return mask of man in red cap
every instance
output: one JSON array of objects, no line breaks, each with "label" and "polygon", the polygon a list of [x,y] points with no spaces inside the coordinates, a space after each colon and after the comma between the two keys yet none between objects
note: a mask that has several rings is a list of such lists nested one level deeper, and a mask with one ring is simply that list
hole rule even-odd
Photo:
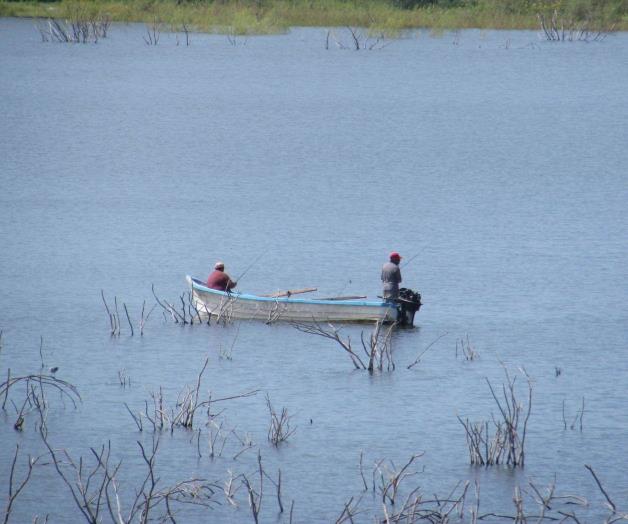
[{"label": "man in red cap", "polygon": [[401,257],[398,252],[392,252],[389,257],[390,261],[384,264],[382,269],[381,278],[383,285],[383,298],[387,301],[394,301],[398,298],[399,292],[399,285],[402,281],[401,273],[399,266]]},{"label": "man in red cap", "polygon": [[234,288],[236,284],[224,271],[224,263],[220,261],[217,261],[214,267],[214,271],[209,275],[206,285],[208,288],[223,291],[228,291]]}]

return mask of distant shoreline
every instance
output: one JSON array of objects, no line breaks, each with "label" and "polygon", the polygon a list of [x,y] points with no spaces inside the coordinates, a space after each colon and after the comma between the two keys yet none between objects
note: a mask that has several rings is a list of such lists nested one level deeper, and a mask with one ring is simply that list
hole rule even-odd
[{"label": "distant shoreline", "polygon": [[[118,1],[109,0],[28,2],[0,0],[0,17],[29,17],[62,18],[107,16],[111,21],[159,23],[175,27],[187,26],[190,30],[205,32],[230,32],[236,34],[268,34],[279,33],[293,27],[340,27],[344,26],[363,27],[392,36],[404,30],[424,28],[436,30],[475,29],[540,29],[539,14],[550,19],[555,9],[542,1],[534,3],[491,0],[449,0],[454,7],[442,7],[446,2],[436,0],[430,6],[428,1],[372,0],[358,1],[326,0],[226,0],[210,2],[171,0],[144,1],[140,0]],[[582,9],[582,2],[564,0],[556,13],[558,22],[568,29],[585,28],[592,31],[628,31],[628,15],[624,0],[605,0],[587,9]],[[410,9],[397,6],[410,4],[417,6]]]}]

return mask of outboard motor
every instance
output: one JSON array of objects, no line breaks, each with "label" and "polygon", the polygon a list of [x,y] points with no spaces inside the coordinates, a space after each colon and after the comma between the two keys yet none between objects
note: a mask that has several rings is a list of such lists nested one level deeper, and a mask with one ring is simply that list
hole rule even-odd
[{"label": "outboard motor", "polygon": [[398,322],[401,326],[411,327],[413,324],[415,314],[420,308],[422,304],[421,301],[421,295],[419,293],[407,288],[401,288],[399,291],[399,296],[397,300],[398,308],[398,314],[397,318]]}]

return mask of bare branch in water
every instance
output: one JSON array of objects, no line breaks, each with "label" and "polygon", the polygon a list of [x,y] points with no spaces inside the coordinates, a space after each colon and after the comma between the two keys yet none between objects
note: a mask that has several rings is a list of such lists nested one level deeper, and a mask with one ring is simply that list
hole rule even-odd
[{"label": "bare branch in water", "polygon": [[29,454],[27,462],[27,469],[26,473],[21,481],[16,481],[15,475],[16,471],[16,465],[18,460],[20,448],[19,444],[17,444],[10,470],[8,486],[8,499],[4,514],[4,524],[9,522],[14,503],[22,491],[28,483],[31,477],[34,468],[40,457],[32,458]]},{"label": "bare branch in water", "polygon": [[278,415],[272,406],[269,396],[266,394],[266,402],[270,416],[270,424],[268,432],[268,439],[274,446],[278,446],[282,442],[286,441],[296,430],[296,428],[291,429],[290,422],[291,417],[289,416],[286,408],[282,408],[281,414]]},{"label": "bare branch in water", "polygon": [[123,305],[126,315],[131,331],[131,336],[134,336],[133,324],[132,323],[129,315],[128,310],[125,303],[123,303]]},{"label": "bare branch in water", "polygon": [[418,356],[415,360],[414,362],[407,366],[407,369],[410,369],[419,363],[422,356],[434,345],[441,339],[449,333],[447,331],[439,336],[426,347]]},{"label": "bare branch in water", "polygon": [[590,472],[594,479],[598,487],[606,499],[614,514],[617,511],[616,506],[603,487],[600,481],[595,472],[591,466],[585,464],[585,468]]},{"label": "bare branch in water", "polygon": [[350,337],[344,338],[341,335],[340,330],[330,323],[325,327],[316,322],[305,324],[294,323],[293,327],[302,332],[315,335],[332,340],[338,343],[341,347],[349,356],[353,364],[355,369],[367,370],[372,373],[376,369],[382,371],[385,363],[388,371],[394,370],[395,366],[392,354],[391,340],[393,331],[396,326],[396,323],[391,324],[387,330],[382,334],[382,323],[378,321],[374,326],[373,331],[369,337],[368,341],[365,341],[363,331],[361,334],[361,342],[363,351],[366,358],[368,358],[368,364],[363,360],[357,352],[353,349]]},{"label": "bare branch in water", "polygon": [[246,475],[242,475],[242,483],[247,490],[249,503],[254,521],[257,524],[259,523],[259,515],[261,508],[263,497],[263,484],[264,472],[261,458],[261,454],[258,449],[258,458],[257,456],[259,478],[257,491]]},{"label": "bare branch in water", "polygon": [[146,24],[146,35],[142,37],[147,45],[156,46],[159,42],[161,30],[161,23],[158,22],[157,17],[153,17],[153,21],[150,25]]},{"label": "bare branch in water", "polygon": [[488,421],[484,421],[473,423],[458,416],[459,421],[465,429],[466,437],[471,464],[484,465],[496,465],[502,462],[502,458],[505,454],[505,463],[514,467],[523,467],[525,460],[525,443],[527,428],[532,406],[532,381],[525,371],[521,369],[527,380],[528,390],[528,402],[526,407],[518,400],[515,385],[516,379],[511,378],[505,366],[506,383],[502,385],[502,398],[498,397],[490,381],[486,379],[492,396],[502,417],[492,421],[496,431],[491,438]]},{"label": "bare branch in water", "polygon": [[[81,402],[81,398],[76,387],[68,382],[57,378],[53,375],[36,374],[12,377],[9,369],[7,375],[7,380],[0,384],[0,397],[4,394],[5,398],[3,402],[2,409],[4,410],[10,392],[15,390],[17,385],[23,385],[25,394],[21,402],[21,407],[18,409],[14,401],[10,400],[16,408],[17,418],[13,428],[17,430],[22,430],[26,415],[30,412],[40,410],[46,415],[48,408],[48,403],[45,391],[49,388],[56,389],[61,395],[61,397],[70,400],[75,408],[77,407],[77,402]],[[45,415],[41,423],[45,425]]]},{"label": "bare branch in water", "polygon": [[577,21],[565,18],[559,13],[558,9],[554,9],[551,18],[547,19],[544,13],[537,13],[537,18],[544,36],[547,41],[560,42],[568,41],[597,42],[604,40],[608,34],[614,30],[614,24],[607,28],[592,28],[590,18],[583,21]]}]

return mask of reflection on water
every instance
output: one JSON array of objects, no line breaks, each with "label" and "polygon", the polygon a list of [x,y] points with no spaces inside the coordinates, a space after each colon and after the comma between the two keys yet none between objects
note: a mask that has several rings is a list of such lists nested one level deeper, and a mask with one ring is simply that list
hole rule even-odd
[{"label": "reflection on water", "polygon": [[[513,511],[513,486],[556,481],[561,491],[585,495],[596,512],[604,500],[584,464],[591,464],[617,499],[628,489],[622,458],[628,430],[626,404],[618,390],[628,371],[625,293],[628,221],[626,181],[626,34],[617,34],[598,44],[549,45],[532,32],[462,32],[433,39],[421,33],[368,53],[325,48],[325,30],[295,30],[287,35],[253,38],[233,47],[223,35],[194,35],[188,48],[164,34],[157,47],[143,44],[143,26],[117,25],[96,45],[42,44],[31,21],[0,20],[0,111],[3,117],[0,146],[0,284],[1,374],[23,375],[58,366],[57,377],[76,385],[83,400],[76,410],[52,393],[48,423],[51,443],[78,456],[111,440],[112,457],[123,462],[120,474],[126,504],[145,471],[136,440],[150,447],[150,431],[139,432],[124,404],[137,413],[159,388],[170,407],[187,384],[193,388],[206,357],[210,357],[200,391],[217,399],[260,389],[257,395],[215,405],[226,439],[222,455],[211,458],[206,414],[197,419],[202,437],[185,430],[163,433],[156,465],[163,483],[196,477],[224,483],[228,473],[253,475],[258,447],[268,472],[281,468],[285,506],[293,500],[295,520],[327,522],[337,519],[350,497],[361,494],[360,452],[367,477],[381,458],[403,465],[413,454],[424,452],[411,487],[446,496],[460,480],[479,479],[482,511]],[[144,336],[130,336],[122,303],[137,324],[144,300],[152,308],[151,283],[159,296],[178,302],[188,273],[204,279],[217,258],[236,276],[264,253],[238,285],[251,293],[316,286],[322,295],[378,295],[380,266],[392,249],[415,259],[403,270],[404,284],[422,291],[424,303],[415,329],[394,333],[395,371],[371,376],[357,370],[334,342],[296,332],[291,326],[243,322],[228,327],[175,325],[157,308],[146,323]],[[504,381],[500,360],[514,373],[522,365],[533,379],[534,391],[524,470],[470,468],[463,429],[455,416],[488,420],[497,409],[484,378],[499,386]],[[52,522],[79,517],[66,488],[51,467],[40,467],[13,510],[16,522],[50,513]],[[34,456],[44,452],[34,417],[27,415],[22,433],[12,430],[16,412],[8,402],[1,426],[0,470],[6,480],[16,441]],[[277,450],[266,440],[269,421],[265,393],[277,410],[286,407],[296,432]],[[240,488],[235,509],[223,498],[210,514],[219,521],[251,519],[244,489]],[[123,334],[112,338],[100,290],[119,300]],[[361,502],[364,521],[381,512],[380,498],[367,492]],[[479,357],[469,361],[456,354],[456,340],[468,337]],[[269,482],[261,518],[274,521],[277,510]],[[569,427],[585,399],[582,433]],[[185,521],[202,521],[206,514],[188,508]],[[446,333],[410,370],[406,369],[432,341]],[[359,345],[360,326],[344,330]]]}]

